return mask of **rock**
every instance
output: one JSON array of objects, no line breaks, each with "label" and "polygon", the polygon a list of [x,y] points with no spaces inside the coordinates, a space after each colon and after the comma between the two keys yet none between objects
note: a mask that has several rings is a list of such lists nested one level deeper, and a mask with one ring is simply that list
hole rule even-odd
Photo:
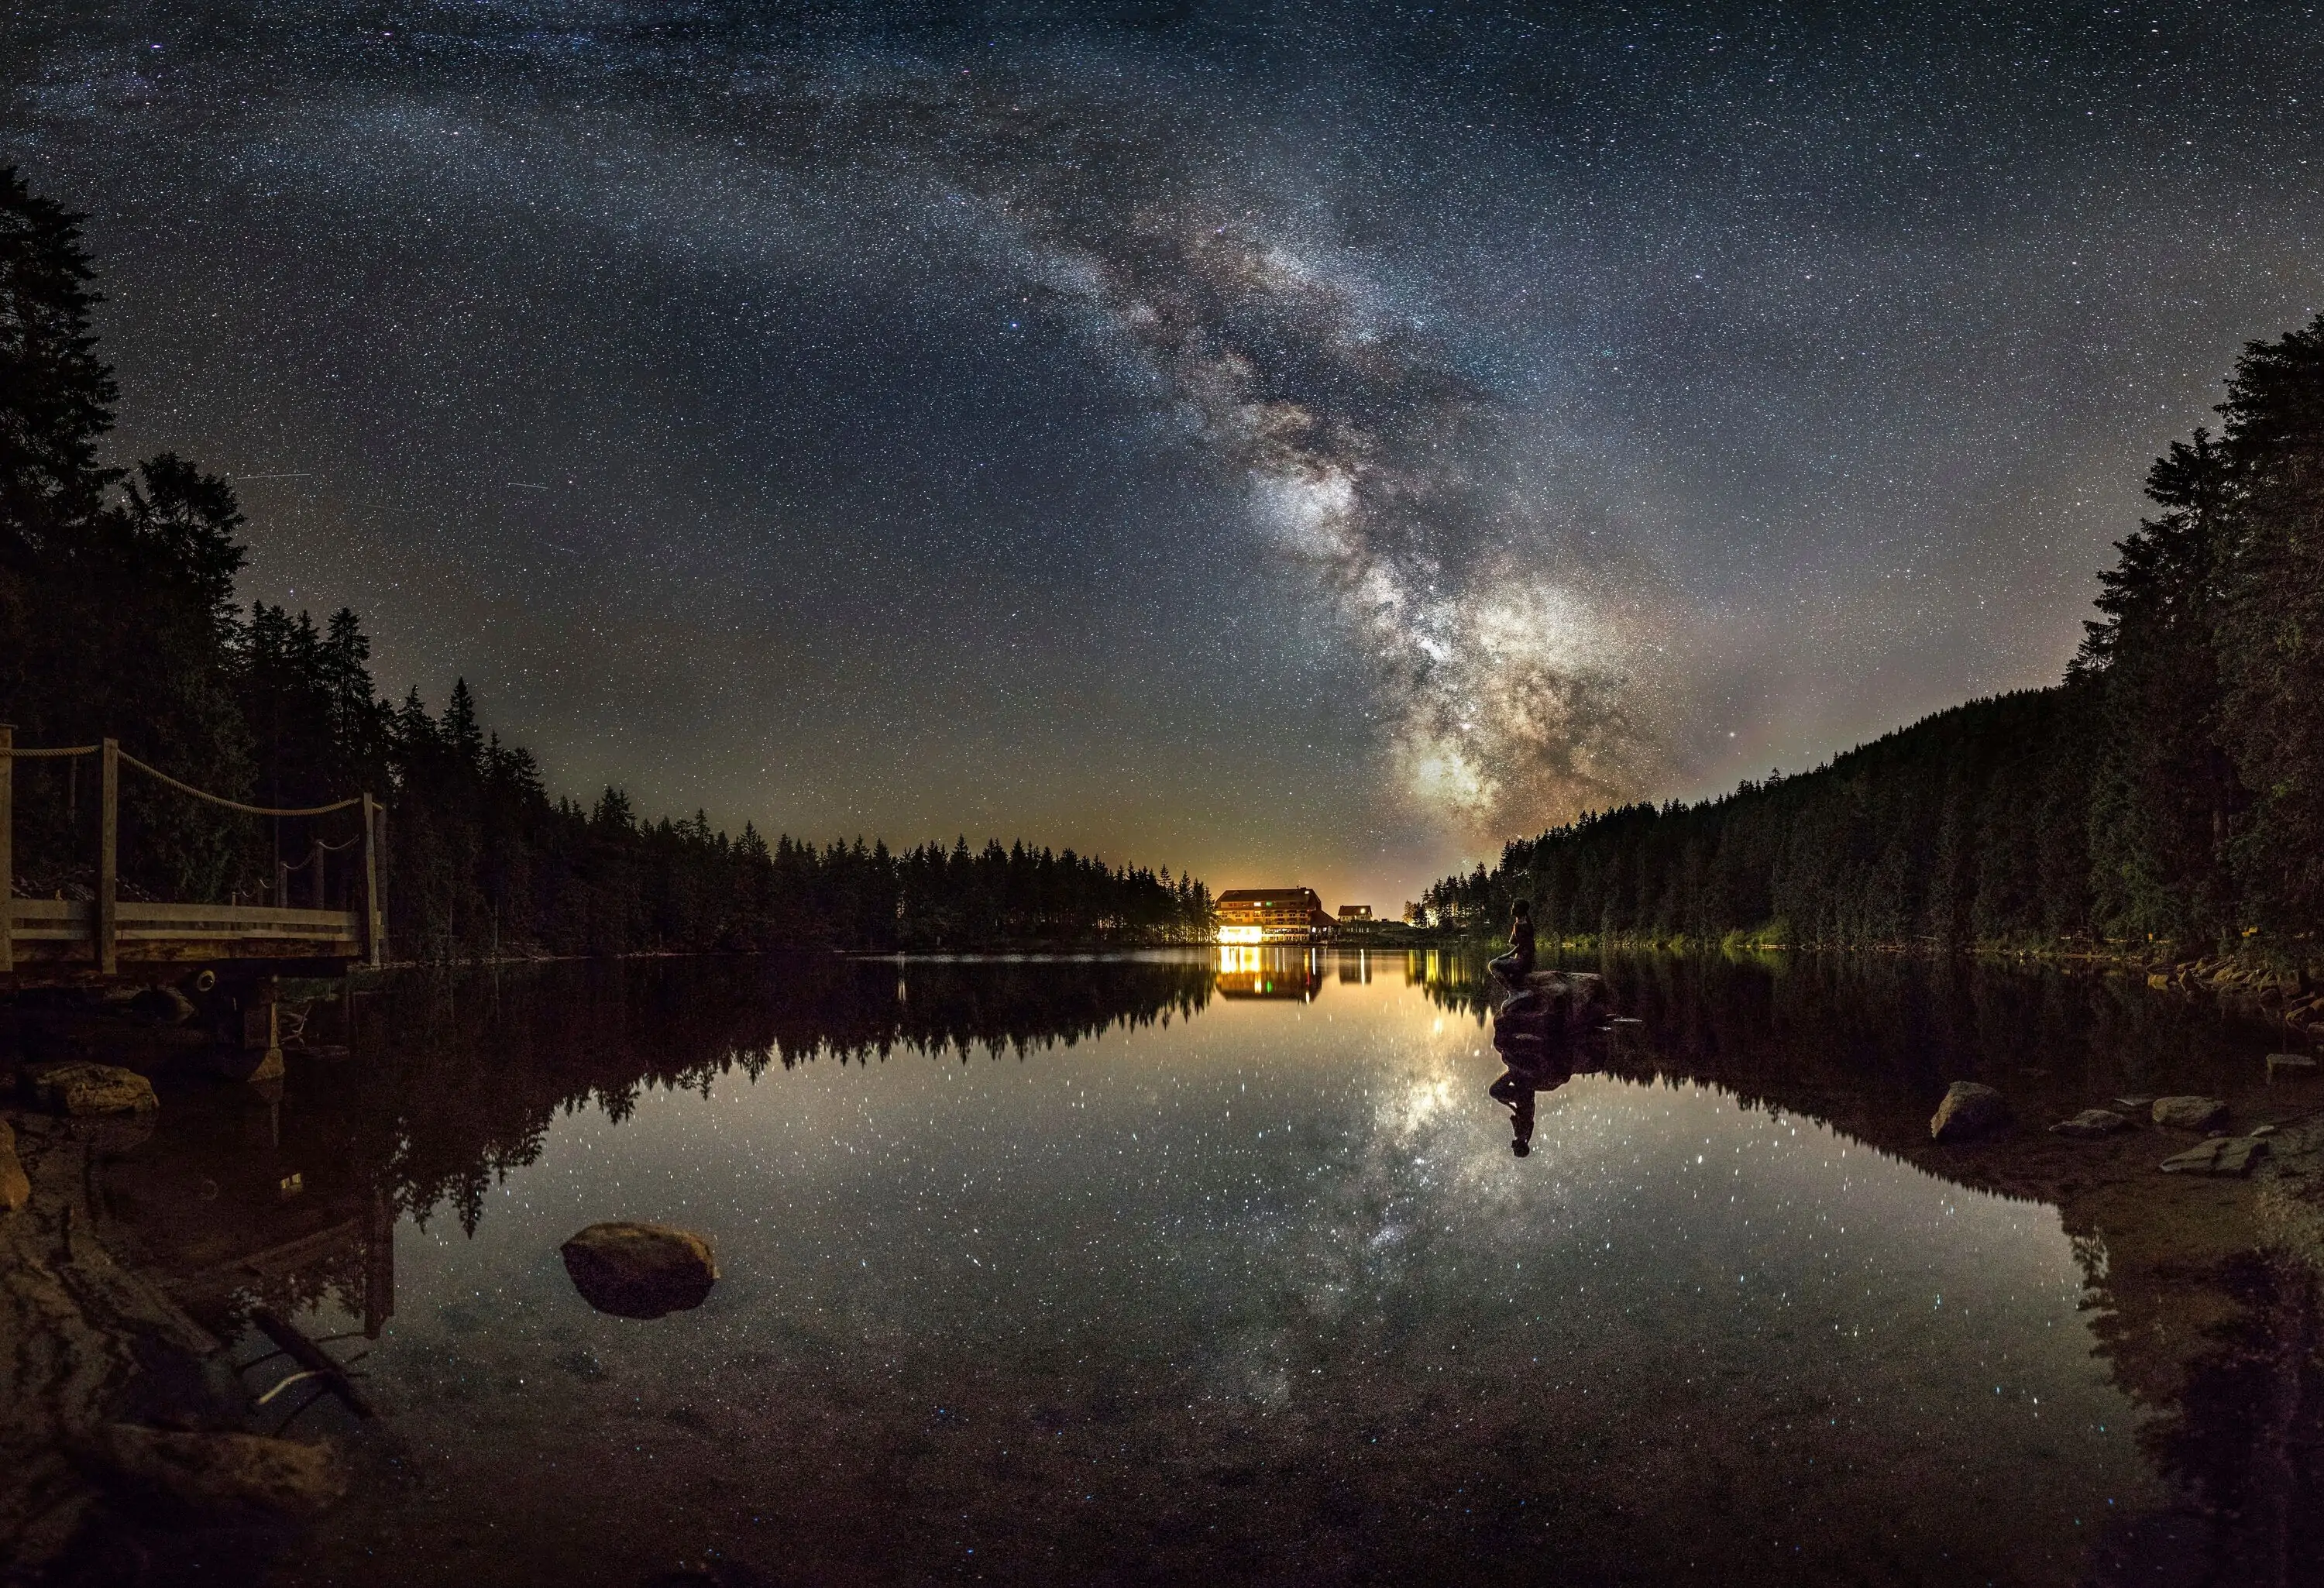
[{"label": "rock", "polygon": [[7,1122],[0,1119],[0,1212],[13,1213],[23,1207],[29,1202],[31,1188],[29,1179],[15,1152],[14,1131]]},{"label": "rock", "polygon": [[2206,1131],[2222,1122],[2227,1113],[2227,1104],[2220,1099],[2190,1095],[2159,1097],[2152,1106],[2152,1118],[2157,1125],[2190,1131]]},{"label": "rock", "polygon": [[2116,1098],[2114,1102],[2116,1108],[2135,1113],[2149,1110],[2155,1100],[2151,1094],[2131,1094]]},{"label": "rock", "polygon": [[2072,1118],[2052,1125],[2050,1129],[2051,1132],[2079,1140],[2095,1140],[2128,1129],[2131,1122],[2123,1115],[2109,1110],[2094,1108],[2082,1111]]},{"label": "rock", "polygon": [[38,1072],[32,1080],[34,1095],[46,1105],[73,1115],[152,1112],[160,1106],[151,1082],[134,1070],[79,1060]]},{"label": "rock", "polygon": [[2209,1175],[2213,1171],[2227,1138],[2215,1138],[2208,1140],[2197,1147],[2174,1155],[2163,1160],[2160,1166],[2161,1171],[2167,1174],[2193,1174]]},{"label": "rock", "polygon": [[1596,1029],[1603,1023],[1606,1002],[1602,977],[1588,973],[1536,971],[1518,984],[1496,972],[1499,985],[1508,991],[1495,1004],[1496,1038],[1533,1032],[1545,1039],[1585,1029]]},{"label": "rock", "polygon": [[1991,1087],[1978,1083],[1958,1082],[1952,1084],[1930,1122],[1932,1139],[1940,1142],[1961,1140],[1987,1133],[2008,1121],[2009,1108],[2002,1094]]},{"label": "rock", "polygon": [[90,1443],[96,1462],[117,1478],[202,1510],[252,1508],[296,1516],[315,1516],[346,1497],[348,1479],[334,1452],[327,1446],[244,1433],[184,1432],[115,1422],[99,1429]]},{"label": "rock", "polygon": [[632,1222],[608,1222],[590,1225],[565,1242],[561,1250],[566,1268],[577,1291],[595,1309],[618,1316],[648,1320],[700,1306],[719,1277],[712,1249],[703,1237],[689,1232],[659,1224]]},{"label": "rock", "polygon": [[174,986],[154,985],[140,989],[127,1002],[127,1006],[132,1012],[157,1023],[173,1025],[181,1024],[197,1015],[197,1007]]},{"label": "rock", "polygon": [[2198,1146],[2163,1161],[2162,1172],[2225,1177],[2240,1177],[2247,1175],[2255,1159],[2266,1154],[2270,1145],[2264,1139],[2248,1137],[2214,1137]]},{"label": "rock", "polygon": [[2263,1123],[2253,1128],[2247,1134],[2255,1139],[2272,1136],[2277,1133],[2278,1127],[2273,1123]]},{"label": "rock", "polygon": [[251,1049],[222,1045],[214,1049],[210,1057],[210,1068],[222,1078],[255,1084],[283,1079],[286,1072],[282,1050],[280,1047]]}]

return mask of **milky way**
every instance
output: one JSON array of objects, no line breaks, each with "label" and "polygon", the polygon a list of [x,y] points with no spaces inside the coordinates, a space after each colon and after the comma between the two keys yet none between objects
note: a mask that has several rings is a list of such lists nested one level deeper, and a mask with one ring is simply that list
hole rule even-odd
[{"label": "milky way", "polygon": [[1297,879],[1392,908],[1434,872],[1580,809],[1798,766],[1954,699],[2055,678],[2148,455],[2199,420],[2234,348],[2324,306],[2315,18],[2303,7],[1896,8],[1814,17],[1766,8],[1239,6],[764,8],[512,3],[290,6],[254,20],[176,4],[13,20],[6,136],[35,182],[88,211],[111,293],[104,328],[124,378],[123,451],[177,447],[243,480],[257,555],[250,595],[365,614],[388,688],[472,679],[497,725],[538,747],[560,787],[625,781],[641,804],[816,834],[1028,835],[1200,870],[1218,884]]}]

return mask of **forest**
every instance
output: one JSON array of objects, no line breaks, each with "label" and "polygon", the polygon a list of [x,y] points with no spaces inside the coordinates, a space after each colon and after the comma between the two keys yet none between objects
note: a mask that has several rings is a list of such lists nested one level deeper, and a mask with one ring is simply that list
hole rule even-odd
[{"label": "forest", "polygon": [[[0,169],[0,715],[23,747],[88,744],[110,735],[130,754],[201,789],[268,808],[311,807],[369,790],[386,803],[383,852],[390,952],[398,958],[748,950],[782,946],[960,947],[1046,942],[1208,940],[1211,895],[1199,881],[1024,844],[926,843],[900,851],[860,837],[821,842],[715,830],[706,817],[645,818],[618,788],[583,800],[552,795],[533,756],[486,729],[465,679],[433,713],[415,692],[383,699],[370,670],[370,643],[352,610],[326,619],[237,600],[244,521],[229,482],[168,452],[123,470],[103,458],[120,392],[92,329],[99,293],[77,215]],[[196,900],[313,899],[318,843],[323,898],[344,905],[355,886],[345,847],[359,824],[354,815],[262,819],[212,808],[137,775],[120,782],[122,887],[151,897]],[[95,865],[97,804],[79,762],[18,760],[15,766],[15,885],[20,894],[83,896]]]},{"label": "forest", "polygon": [[1497,864],[1439,881],[1421,901],[1431,923],[1471,933],[1499,930],[1526,898],[1545,938],[1849,946],[2006,946],[2181,955],[2222,953],[2305,965],[2324,919],[2324,315],[2301,328],[2245,346],[2228,378],[2218,426],[2171,444],[2144,481],[2153,512],[2117,543],[2079,653],[2058,686],[1963,704],[1851,751],[1812,772],[1749,782],[1714,800],[1620,806],[1506,845]]}]

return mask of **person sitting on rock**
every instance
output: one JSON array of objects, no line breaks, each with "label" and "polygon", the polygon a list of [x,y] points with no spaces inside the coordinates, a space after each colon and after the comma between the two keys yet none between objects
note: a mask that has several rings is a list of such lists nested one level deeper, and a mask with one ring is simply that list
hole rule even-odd
[{"label": "person sitting on rock", "polygon": [[1509,952],[1490,961],[1489,968],[1506,980],[1521,983],[1534,972],[1536,958],[1535,928],[1531,919],[1530,900],[1519,900],[1513,905],[1513,918],[1508,935],[1511,946]]}]

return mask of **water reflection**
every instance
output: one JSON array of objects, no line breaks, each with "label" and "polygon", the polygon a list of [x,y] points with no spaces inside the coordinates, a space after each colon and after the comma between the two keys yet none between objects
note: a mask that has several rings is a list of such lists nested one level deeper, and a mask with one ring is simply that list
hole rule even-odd
[{"label": "water reflection", "polygon": [[[1575,1579],[1897,1577],[2062,1582],[2179,1558],[2280,1582],[2315,1527],[2302,1432],[2315,1422],[2312,1308],[2263,1266],[2220,1278],[2180,1203],[2159,1221],[2063,1145],[1977,1156],[1927,1144],[1929,1100],[1951,1077],[1996,1077],[2031,1115],[2116,1088],[2226,1090],[2265,1036],[2100,981],[1924,967],[1636,960],[1606,965],[1616,1007],[1645,1021],[1528,1055],[1492,1047],[1482,967],[1457,956],[1272,950],[1115,961],[674,961],[394,983],[317,1037],[350,1055],[297,1058],[279,1108],[217,1086],[172,1090],[152,1140],[107,1167],[108,1216],[176,1291],[226,1333],[260,1305],[319,1335],[364,1330],[395,1469],[434,1475],[376,1491],[285,1565],[293,1581],[438,1581],[624,1580],[712,1552],[815,1581],[953,1575],[1394,1580],[1428,1571],[1537,1581],[1545,1550]],[[709,1233],[726,1277],[698,1311],[641,1325],[595,1316],[570,1293],[558,1244],[608,1217],[660,1218]]]},{"label": "water reflection", "polygon": [[1510,1149],[1517,1158],[1530,1156],[1539,1094],[1559,1088],[1573,1078],[1573,1070],[1557,1056],[1535,1051],[1520,1055],[1504,1054],[1505,1072],[1489,1087],[1489,1094],[1509,1110],[1513,1137]]},{"label": "water reflection", "polygon": [[1326,950],[1227,946],[1219,947],[1216,991],[1225,998],[1291,1000],[1305,1002],[1313,1001],[1323,987]]}]

